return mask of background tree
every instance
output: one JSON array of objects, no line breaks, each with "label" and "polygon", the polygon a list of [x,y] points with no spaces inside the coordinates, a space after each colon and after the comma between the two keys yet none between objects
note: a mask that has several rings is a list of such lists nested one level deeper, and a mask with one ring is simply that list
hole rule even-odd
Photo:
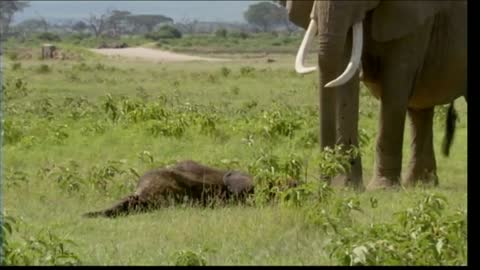
[{"label": "background tree", "polygon": [[199,23],[199,21],[195,19],[195,20],[185,17],[183,17],[180,21],[180,22],[175,25],[183,32],[188,34],[192,34],[196,33],[197,26]]},{"label": "background tree", "polygon": [[172,18],[161,15],[146,15],[140,14],[142,15],[131,15],[127,17],[129,22],[133,25],[134,25],[134,31],[136,32],[140,32],[144,29],[148,32],[149,32],[153,31],[154,27],[161,23],[173,23],[173,19]]},{"label": "background tree", "polygon": [[41,27],[43,31],[44,32],[48,32],[50,26],[48,22],[44,17],[40,15],[36,12],[34,13],[37,15],[38,19],[37,19],[39,23],[39,27]]},{"label": "background tree", "polygon": [[246,12],[244,13],[244,17],[248,23],[258,27],[265,32],[272,30],[272,28],[281,25],[285,25],[285,20],[288,20],[287,15],[287,10],[277,5],[270,2],[261,2],[259,3],[250,5]]},{"label": "background tree", "polygon": [[93,15],[93,14],[87,19],[87,23],[89,27],[92,31],[94,33],[95,37],[99,37],[100,35],[104,33],[106,26],[108,16],[107,14],[97,15]]},{"label": "background tree", "polygon": [[14,14],[21,11],[25,8],[29,6],[29,2],[27,1],[16,1],[12,0],[10,1],[0,1],[0,39],[5,39],[9,33],[10,26],[13,20],[13,18]]},{"label": "background tree", "polygon": [[72,30],[76,32],[81,33],[87,29],[89,28],[87,24],[83,21],[78,21],[74,23],[73,23],[72,27],[71,25]]},{"label": "background tree", "polygon": [[44,28],[43,24],[43,20],[42,20],[35,18],[31,18],[33,19],[28,19],[24,20],[17,24],[15,26],[16,31],[18,31],[22,33],[26,33],[37,32],[42,31]]},{"label": "background tree", "polygon": [[290,34],[296,30],[301,29],[289,20],[288,15],[286,8],[286,1],[284,0],[274,0],[272,1],[281,7],[279,8],[285,10],[282,12],[278,12],[280,17],[279,19],[289,34]]},{"label": "background tree", "polygon": [[126,31],[126,27],[128,23],[128,18],[131,14],[132,13],[128,11],[114,10],[110,12],[107,21],[108,26],[109,30],[111,30],[113,36],[118,36],[124,34]]},{"label": "background tree", "polygon": [[73,30],[73,26],[76,22],[75,20],[71,19],[62,19],[51,25],[51,28],[62,33],[72,32]]}]

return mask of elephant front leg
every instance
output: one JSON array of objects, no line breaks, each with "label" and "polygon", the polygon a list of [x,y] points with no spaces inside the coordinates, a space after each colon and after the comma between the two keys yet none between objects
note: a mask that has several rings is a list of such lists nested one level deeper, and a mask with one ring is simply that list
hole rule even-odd
[{"label": "elephant front leg", "polygon": [[[348,83],[342,86],[338,87],[337,91],[336,114],[336,131],[337,139],[336,144],[345,146],[345,150],[349,150],[353,147],[358,147],[358,126],[359,104],[359,81],[358,76],[354,76]],[[346,174],[342,174],[335,177],[332,182],[332,186],[352,186],[358,190],[363,190],[362,169],[361,157],[359,155],[350,159],[350,169]]]},{"label": "elephant front leg", "polygon": [[406,106],[397,106],[400,104],[393,104],[382,101],[377,138],[375,161],[375,165],[373,177],[367,188],[369,190],[389,188],[389,187],[400,186],[400,180],[402,160],[402,149],[405,117],[406,113]]},{"label": "elephant front leg", "polygon": [[427,184],[431,183],[438,186],[438,177],[436,173],[436,163],[433,144],[433,123],[434,107],[426,109],[409,109],[408,113],[411,120],[411,153],[412,151],[408,172],[403,183],[406,186],[410,186],[414,185],[419,181]]},{"label": "elephant front leg", "polygon": [[400,186],[400,180],[402,161],[402,150],[404,130],[408,99],[414,79],[414,74],[407,70],[408,65],[392,65],[386,69],[382,79],[382,83],[379,121],[376,141],[375,162],[375,166],[372,180],[367,187],[368,190],[383,189],[398,186]]},{"label": "elephant front leg", "polygon": [[377,140],[375,160],[375,166],[373,178],[367,187],[368,190],[382,189],[401,185],[400,184],[400,180],[402,157],[402,148],[404,128],[404,124],[406,112],[406,108],[398,107],[400,106],[382,102],[381,107],[381,114],[379,122],[379,128],[377,136]]}]

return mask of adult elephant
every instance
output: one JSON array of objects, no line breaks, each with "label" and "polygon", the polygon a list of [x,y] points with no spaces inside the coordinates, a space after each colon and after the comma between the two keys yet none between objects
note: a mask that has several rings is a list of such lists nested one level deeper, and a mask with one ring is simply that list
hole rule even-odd
[{"label": "adult elephant", "polygon": [[[466,50],[467,34],[467,1],[386,1],[373,0],[323,1],[280,1],[288,10],[290,21],[307,30],[296,59],[296,70],[300,73],[307,73],[319,69],[320,125],[320,142],[322,148],[336,144],[358,146],[359,84],[359,69],[361,64],[364,83],[376,98],[381,101],[377,136],[374,174],[366,189],[389,188],[400,184],[404,127],[407,110],[412,124],[411,162],[403,184],[411,184],[421,180],[438,184],[433,143],[433,122],[434,106],[451,103],[458,97],[466,95],[467,54]],[[363,189],[361,157],[351,160],[351,169],[349,173],[335,177],[332,183],[352,185]],[[305,52],[314,37],[318,43],[318,67],[304,67]],[[452,110],[447,118],[452,121]]]}]

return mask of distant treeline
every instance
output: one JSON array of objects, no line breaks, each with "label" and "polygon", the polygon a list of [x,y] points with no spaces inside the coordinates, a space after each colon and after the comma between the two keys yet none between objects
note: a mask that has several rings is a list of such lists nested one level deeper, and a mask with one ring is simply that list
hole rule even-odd
[{"label": "distant treeline", "polygon": [[25,37],[33,33],[77,34],[90,35],[96,37],[117,37],[125,35],[142,35],[149,34],[154,37],[157,32],[165,32],[168,28],[168,33],[172,33],[172,37],[179,37],[183,34],[194,34],[215,33],[219,36],[226,32],[248,33],[269,32],[284,32],[291,33],[298,30],[296,26],[289,22],[286,10],[279,5],[271,2],[262,2],[250,5],[244,15],[246,23],[210,22],[187,19],[176,21],[167,16],[159,14],[134,14],[129,11],[121,10],[108,10],[99,15],[91,15],[86,18],[78,20],[66,20],[51,22],[40,15],[35,18],[27,19],[13,24],[11,18],[13,14],[28,6],[28,1],[8,1],[12,3],[0,10],[1,19],[4,26],[8,24],[8,28],[2,29],[3,35],[8,34],[8,36]]}]

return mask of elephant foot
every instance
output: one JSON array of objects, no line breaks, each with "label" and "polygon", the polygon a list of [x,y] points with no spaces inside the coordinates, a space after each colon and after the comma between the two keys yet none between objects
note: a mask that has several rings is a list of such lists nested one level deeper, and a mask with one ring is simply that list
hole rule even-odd
[{"label": "elephant foot", "polygon": [[435,171],[433,170],[429,170],[425,169],[422,173],[409,173],[407,177],[402,181],[402,185],[406,187],[414,187],[418,185],[426,186],[427,187],[431,187],[438,186],[439,184],[439,180],[437,175]]},{"label": "elephant foot", "polygon": [[330,185],[335,188],[339,188],[352,187],[355,191],[359,191],[361,192],[365,190],[365,188],[362,182],[362,178],[352,179],[354,177],[350,177],[346,175],[337,175],[335,178],[334,176],[330,182]]},{"label": "elephant foot", "polygon": [[377,190],[396,189],[400,187],[400,182],[397,178],[397,180],[393,180],[390,178],[385,177],[381,176],[382,177],[374,177],[370,182],[367,187],[367,190],[370,191]]}]

